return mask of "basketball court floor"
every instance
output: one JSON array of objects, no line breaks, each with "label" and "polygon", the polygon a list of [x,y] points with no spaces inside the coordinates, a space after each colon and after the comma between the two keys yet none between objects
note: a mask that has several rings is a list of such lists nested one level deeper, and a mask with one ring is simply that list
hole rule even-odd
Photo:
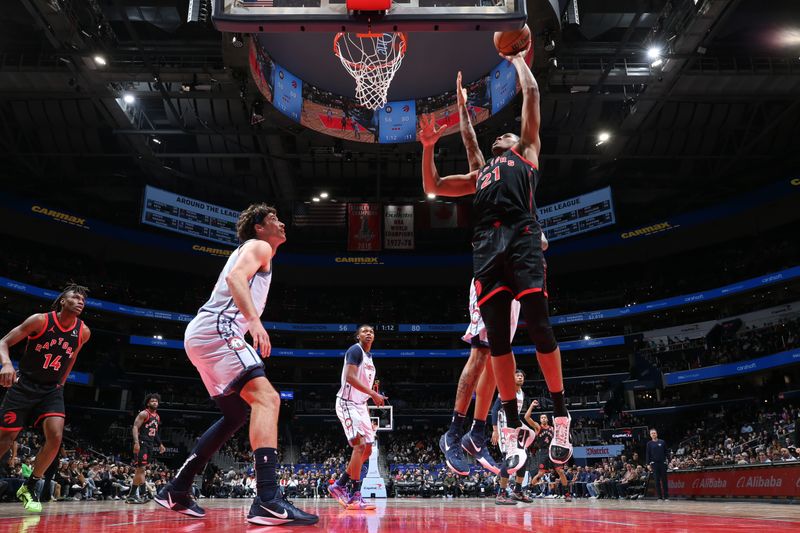
[{"label": "basketball court floor", "polygon": [[123,502],[62,502],[45,504],[42,515],[27,515],[18,503],[0,504],[0,531],[12,533],[65,532],[81,531],[110,532],[144,531],[151,533],[276,531],[362,531],[367,533],[417,531],[460,533],[524,531],[561,533],[628,532],[687,532],[719,533],[767,531],[777,533],[800,531],[800,506],[758,502],[616,501],[580,501],[569,503],[558,500],[536,500],[533,504],[499,507],[490,499],[435,500],[421,499],[378,500],[378,510],[361,512],[347,511],[331,500],[294,500],[300,508],[320,515],[320,523],[310,527],[260,527],[248,525],[243,518],[251,500],[204,500],[200,502],[208,511],[206,519],[191,519],[159,508],[154,503],[138,506],[127,505]]}]

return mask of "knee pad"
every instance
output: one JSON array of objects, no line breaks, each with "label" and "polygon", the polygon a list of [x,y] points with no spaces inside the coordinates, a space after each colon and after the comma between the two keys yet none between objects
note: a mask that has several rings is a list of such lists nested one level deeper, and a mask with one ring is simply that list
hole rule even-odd
[{"label": "knee pad", "polygon": [[520,300],[521,308],[525,318],[530,337],[539,353],[552,353],[558,346],[551,324],[550,324],[547,300],[542,293],[532,293],[524,296]]},{"label": "knee pad", "polygon": [[233,428],[234,431],[239,429],[246,421],[250,410],[248,404],[237,394],[230,394],[230,395],[214,398],[215,402],[220,410],[223,414],[223,424],[228,428]]},{"label": "knee pad", "polygon": [[510,293],[502,291],[491,298],[480,307],[481,315],[486,328],[491,352],[492,356],[498,356],[507,354],[511,352],[510,317],[510,308],[512,299]]}]

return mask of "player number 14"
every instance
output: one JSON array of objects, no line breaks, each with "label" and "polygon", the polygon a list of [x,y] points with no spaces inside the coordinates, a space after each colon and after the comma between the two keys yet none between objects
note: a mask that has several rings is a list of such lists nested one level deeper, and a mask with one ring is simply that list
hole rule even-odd
[{"label": "player number 14", "polygon": [[45,354],[45,361],[43,367],[45,369],[51,368],[55,370],[55,371],[59,371],[61,366],[61,355],[54,357],[50,354]]}]

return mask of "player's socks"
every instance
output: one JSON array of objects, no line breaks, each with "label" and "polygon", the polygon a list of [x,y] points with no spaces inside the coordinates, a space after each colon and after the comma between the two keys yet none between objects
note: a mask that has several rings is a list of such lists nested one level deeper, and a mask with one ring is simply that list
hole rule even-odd
[{"label": "player's socks", "polygon": [[265,447],[254,450],[255,460],[256,480],[257,494],[261,501],[269,501],[273,499],[278,489],[276,474],[276,470],[278,459],[277,449]]},{"label": "player's socks", "polygon": [[464,414],[454,411],[451,419],[451,423],[448,432],[454,435],[462,436],[463,431],[463,426],[466,418]]},{"label": "player's socks", "polygon": [[518,409],[516,398],[511,400],[501,402],[507,421],[507,427],[514,428],[520,427],[522,424],[519,418],[519,414]]},{"label": "player's socks", "polygon": [[42,479],[39,477],[37,477],[32,474],[27,479],[25,484],[29,491],[34,501],[38,501],[38,494],[36,490],[36,484]]},{"label": "player's socks", "polygon": [[553,403],[553,417],[560,417],[567,416],[567,411],[565,405],[564,396],[564,392],[563,390],[559,392],[551,392],[551,396]]},{"label": "player's socks", "polygon": [[345,471],[335,483],[342,487],[347,487],[351,479],[348,473]]}]

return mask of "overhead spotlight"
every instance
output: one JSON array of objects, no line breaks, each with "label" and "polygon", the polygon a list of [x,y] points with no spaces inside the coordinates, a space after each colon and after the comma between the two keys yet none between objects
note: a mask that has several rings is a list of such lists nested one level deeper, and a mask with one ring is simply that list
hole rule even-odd
[{"label": "overhead spotlight", "polygon": [[240,33],[234,33],[231,42],[233,47],[239,49],[237,48],[242,48],[244,45],[244,38],[242,34]]},{"label": "overhead spotlight", "polygon": [[330,195],[326,192],[321,192],[323,193],[320,193],[319,197],[323,199],[327,199],[329,196]]},{"label": "overhead spotlight", "polygon": [[105,58],[101,55],[95,55],[93,58],[94,61],[98,66],[103,67],[107,65],[107,62]]},{"label": "overhead spotlight", "polygon": [[320,202],[320,198],[318,197],[313,197],[312,200],[314,202]]},{"label": "overhead spotlight", "polygon": [[585,340],[589,340],[592,338],[588,335],[584,335],[583,339]]},{"label": "overhead spotlight", "polygon": [[650,47],[647,51],[647,57],[652,60],[655,60],[661,57],[661,49],[658,47],[652,46],[654,47]]},{"label": "overhead spotlight", "polygon": [[611,136],[610,133],[606,131],[603,131],[599,133],[597,137],[598,141],[597,145],[603,144],[609,140]]},{"label": "overhead spotlight", "polygon": [[123,100],[126,104],[130,104],[129,105],[134,103],[136,99],[134,95],[130,93],[125,93],[123,96]]},{"label": "overhead spotlight", "polygon": [[661,58],[657,58],[657,59],[653,61],[650,65],[652,68],[656,68],[662,65],[663,63],[663,59]]},{"label": "overhead spotlight", "polygon": [[548,58],[548,64],[554,68],[557,68],[558,66],[558,61],[556,57],[555,56]]},{"label": "overhead spotlight", "polygon": [[162,143],[162,141],[157,137],[152,137],[152,140],[154,144],[161,145]]},{"label": "overhead spotlight", "polygon": [[431,200],[436,198],[436,195],[433,193],[428,193],[427,196],[428,199],[432,199]]}]

